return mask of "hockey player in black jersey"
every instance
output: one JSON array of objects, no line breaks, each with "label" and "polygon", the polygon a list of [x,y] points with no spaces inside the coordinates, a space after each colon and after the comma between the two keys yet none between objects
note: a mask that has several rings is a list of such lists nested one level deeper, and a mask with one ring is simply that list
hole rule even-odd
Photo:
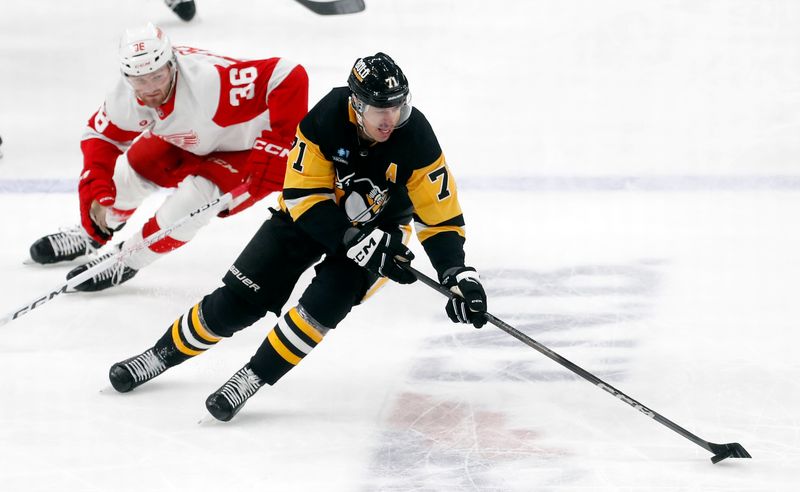
[{"label": "hockey player in black jersey", "polygon": [[[480,328],[485,322],[486,296],[475,268],[465,266],[464,224],[455,183],[433,131],[423,114],[412,107],[407,78],[389,56],[381,53],[356,60],[348,79],[348,87],[334,88],[302,119],[288,160],[284,190],[273,216],[264,223],[223,278],[223,284],[176,320],[150,350],[112,366],[109,375],[114,389],[125,393],[180,363],[206,351],[221,340],[258,321],[270,311],[279,317],[276,325],[246,365],[206,399],[206,407],[217,420],[229,421],[261,386],[275,383],[322,341],[326,333],[337,326],[354,306],[366,300],[388,279],[407,284],[417,279],[401,265],[414,257],[407,245],[413,219],[417,236],[443,284],[460,294],[445,305],[448,316],[455,322],[471,323]],[[297,304],[281,315],[284,306],[301,274],[320,260],[315,275]]]}]

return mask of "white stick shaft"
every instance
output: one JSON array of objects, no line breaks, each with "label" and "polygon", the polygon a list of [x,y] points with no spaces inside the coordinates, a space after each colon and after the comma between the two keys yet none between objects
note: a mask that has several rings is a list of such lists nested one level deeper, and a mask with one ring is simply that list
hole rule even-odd
[{"label": "white stick shaft", "polygon": [[41,306],[59,295],[64,293],[87,280],[98,273],[103,271],[135,252],[151,245],[163,239],[199,215],[221,210],[235,198],[246,193],[246,185],[240,186],[214,200],[205,204],[191,212],[168,227],[150,235],[139,244],[132,248],[123,250],[50,290],[24,305],[0,318],[0,327]]}]

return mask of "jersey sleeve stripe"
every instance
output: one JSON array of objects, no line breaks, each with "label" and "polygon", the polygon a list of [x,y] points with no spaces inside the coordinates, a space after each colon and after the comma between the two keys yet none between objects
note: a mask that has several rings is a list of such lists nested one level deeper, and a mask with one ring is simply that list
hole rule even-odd
[{"label": "jersey sleeve stripe", "polygon": [[290,214],[295,221],[315,205],[326,200],[334,200],[334,194],[315,194],[303,198],[292,200],[286,199],[284,194],[284,201]]},{"label": "jersey sleeve stripe", "polygon": [[437,234],[445,232],[454,232],[462,237],[466,236],[464,227],[454,226],[437,226],[429,227],[415,221],[415,229],[419,241],[423,242],[427,239]]},{"label": "jersey sleeve stripe", "polygon": [[315,194],[334,194],[334,191],[330,188],[314,188],[306,189],[294,188],[289,189],[284,189],[284,193],[290,200],[298,199],[309,196]]},{"label": "jersey sleeve stripe", "polygon": [[268,98],[270,93],[283,82],[297,65],[298,64],[281,58],[273,69],[267,86],[266,97]]},{"label": "jersey sleeve stripe", "polygon": [[111,139],[97,132],[90,128],[87,128],[87,131],[81,136],[81,141],[84,141],[92,139],[96,139],[104,141],[113,145],[123,152],[132,144],[132,140],[121,142]]},{"label": "jersey sleeve stripe", "polygon": [[100,109],[96,111],[88,121],[81,139],[82,141],[93,138],[98,138],[113,144],[120,148],[123,152],[141,132],[141,130],[132,130],[124,129],[120,127],[106,115],[105,103]]},{"label": "jersey sleeve stripe", "polygon": [[428,224],[422,221],[419,215],[413,214],[413,218],[414,222],[426,227],[443,226],[448,226],[463,227],[465,224],[464,220],[463,215],[459,215],[448,220],[439,223],[433,224]]}]

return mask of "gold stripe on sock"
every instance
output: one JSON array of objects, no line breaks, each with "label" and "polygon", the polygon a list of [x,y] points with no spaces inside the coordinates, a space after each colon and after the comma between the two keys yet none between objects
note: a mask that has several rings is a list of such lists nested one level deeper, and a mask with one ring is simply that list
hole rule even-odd
[{"label": "gold stripe on sock", "polygon": [[202,353],[202,351],[193,350],[185,345],[181,339],[179,334],[180,328],[180,317],[173,323],[171,333],[173,342],[178,350],[185,355],[194,356],[198,355]]},{"label": "gold stripe on sock", "polygon": [[222,339],[213,335],[207,330],[200,320],[199,315],[199,303],[191,309],[191,316],[192,326],[200,337],[206,341],[212,343],[216,343]]},{"label": "gold stripe on sock", "polygon": [[290,310],[288,314],[294,323],[309,337],[317,343],[323,340],[323,335],[318,331],[301,316],[299,314],[296,307]]},{"label": "gold stripe on sock", "polygon": [[277,353],[288,362],[293,365],[297,365],[301,360],[301,358],[292,353],[280,340],[277,335],[274,328],[268,335],[268,339],[270,343]]}]

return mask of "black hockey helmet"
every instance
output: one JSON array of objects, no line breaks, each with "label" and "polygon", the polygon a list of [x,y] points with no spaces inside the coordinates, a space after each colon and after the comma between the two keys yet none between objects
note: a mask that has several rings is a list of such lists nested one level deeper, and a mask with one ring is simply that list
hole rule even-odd
[{"label": "black hockey helmet", "polygon": [[379,52],[373,56],[369,56],[357,59],[348,78],[348,85],[352,93],[363,103],[378,108],[396,107],[406,103],[409,95],[409,86],[406,78],[399,66],[385,53]]}]

